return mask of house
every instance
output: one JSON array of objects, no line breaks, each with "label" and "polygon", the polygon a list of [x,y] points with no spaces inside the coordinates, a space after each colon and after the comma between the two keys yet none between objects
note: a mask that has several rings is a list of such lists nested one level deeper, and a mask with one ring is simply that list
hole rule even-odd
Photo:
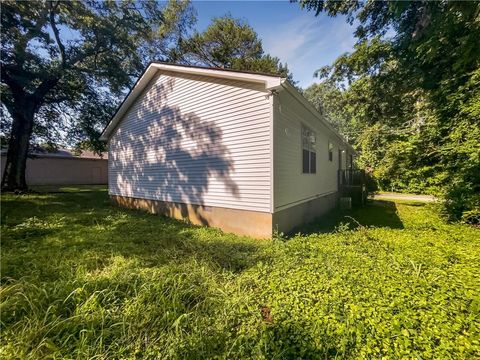
[{"label": "house", "polygon": [[[83,184],[87,185],[98,184],[107,184],[107,154],[98,155],[90,151],[83,151],[79,154],[67,149],[61,149],[51,152],[38,148],[28,154],[26,168],[26,179],[27,185],[76,185]],[[2,179],[6,161],[7,151],[1,151],[1,173]]]},{"label": "house", "polygon": [[336,206],[338,198],[338,170],[351,166],[354,152],[352,148],[296,89],[282,77],[220,69],[175,65],[155,62],[148,66],[103,132],[101,139],[108,141],[109,194],[114,203],[127,207],[145,209],[151,212],[188,220],[193,223],[218,227],[228,232],[250,235],[258,238],[271,237],[274,230],[286,232],[321,215]]}]

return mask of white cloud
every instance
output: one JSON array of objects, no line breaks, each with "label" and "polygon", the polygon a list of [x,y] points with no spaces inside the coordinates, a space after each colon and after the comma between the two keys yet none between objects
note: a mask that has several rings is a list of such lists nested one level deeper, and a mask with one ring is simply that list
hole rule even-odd
[{"label": "white cloud", "polygon": [[269,53],[278,57],[284,61],[291,62],[291,60],[295,60],[305,49],[305,45],[312,41],[315,34],[313,23],[315,19],[302,18],[298,18],[280,27],[280,29],[272,29],[273,32],[263,38],[264,47],[268,50]]},{"label": "white cloud", "polygon": [[300,86],[307,87],[315,81],[313,74],[318,68],[332,63],[337,57],[345,52],[352,50],[355,40],[353,36],[353,28],[342,17],[332,18],[322,15],[315,17],[310,12],[286,22],[269,23],[267,28],[258,30],[262,39],[265,51],[271,55],[279,57],[283,63],[288,63],[289,69],[294,73],[294,79],[298,81]]}]

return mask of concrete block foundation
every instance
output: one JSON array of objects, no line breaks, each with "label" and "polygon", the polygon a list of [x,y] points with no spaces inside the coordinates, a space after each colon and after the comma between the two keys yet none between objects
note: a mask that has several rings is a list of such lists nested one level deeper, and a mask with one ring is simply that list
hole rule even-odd
[{"label": "concrete block foundation", "polygon": [[144,199],[114,195],[110,195],[111,202],[119,206],[134,209],[141,209],[153,214],[159,214],[182,220],[187,220],[193,224],[220,228],[224,231],[241,235],[245,235],[260,239],[265,238],[271,238],[274,230],[286,233],[325,214],[336,206],[338,202],[338,193],[331,193],[285,209],[272,213],[190,204],[169,202],[157,200]]},{"label": "concrete block foundation", "polygon": [[153,214],[159,214],[168,216],[176,219],[187,220],[194,224],[220,228],[224,231],[241,235],[246,235],[258,238],[270,238],[272,234],[272,214],[264,212],[251,211],[234,209],[181,203],[167,202],[155,200],[109,195],[114,204],[129,208],[145,210]]},{"label": "concrete block foundation", "polygon": [[335,192],[301,203],[273,213],[272,223],[274,229],[280,232],[288,233],[304,224],[311,222],[332,210],[338,205],[339,194]]}]

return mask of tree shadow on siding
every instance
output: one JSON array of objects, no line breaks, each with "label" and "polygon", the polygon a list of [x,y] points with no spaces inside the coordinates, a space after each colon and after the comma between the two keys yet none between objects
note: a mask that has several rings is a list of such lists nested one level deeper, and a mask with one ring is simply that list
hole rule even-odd
[{"label": "tree shadow on siding", "polygon": [[[175,79],[170,79],[164,83],[158,83],[156,76],[126,115],[122,124],[110,140],[111,149],[110,158],[114,170],[109,174],[112,178],[110,186],[114,194],[136,198],[159,200],[166,203],[155,206],[144,201],[143,208],[155,213],[171,215],[180,213],[183,218],[188,218],[193,212],[198,222],[204,225],[209,225],[208,219],[203,215],[205,210],[205,196],[208,192],[221,194],[230,193],[235,199],[240,197],[238,187],[230,174],[234,168],[234,163],[227,148],[223,143],[222,129],[213,121],[202,119],[193,112],[182,112],[177,106],[169,105],[167,99],[175,83]],[[184,98],[187,106],[194,98]]]}]

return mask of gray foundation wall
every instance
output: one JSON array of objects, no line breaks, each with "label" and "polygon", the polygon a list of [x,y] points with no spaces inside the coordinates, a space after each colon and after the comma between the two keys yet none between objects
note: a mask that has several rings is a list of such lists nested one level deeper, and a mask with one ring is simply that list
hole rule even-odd
[{"label": "gray foundation wall", "polygon": [[187,220],[194,224],[220,228],[226,232],[234,233],[238,235],[247,235],[252,237],[262,239],[272,237],[272,213],[216,207],[162,201],[110,195],[110,198],[114,204],[129,208],[145,210],[151,213],[165,215],[173,218]]},{"label": "gray foundation wall", "polygon": [[338,202],[339,194],[338,192],[334,192],[288,208],[274,213],[272,220],[273,229],[285,233],[287,233],[302,225],[312,221],[330,211],[336,207]]},{"label": "gray foundation wall", "polygon": [[194,224],[217,227],[227,232],[259,238],[271,238],[273,231],[277,231],[287,233],[294,229],[314,220],[332,210],[337,204],[339,194],[335,192],[283,210],[273,213],[250,211],[216,207],[210,207],[195,205],[119,196],[110,195],[111,200],[117,205],[129,208],[142,209],[155,214],[161,214],[180,219],[185,219]]}]

